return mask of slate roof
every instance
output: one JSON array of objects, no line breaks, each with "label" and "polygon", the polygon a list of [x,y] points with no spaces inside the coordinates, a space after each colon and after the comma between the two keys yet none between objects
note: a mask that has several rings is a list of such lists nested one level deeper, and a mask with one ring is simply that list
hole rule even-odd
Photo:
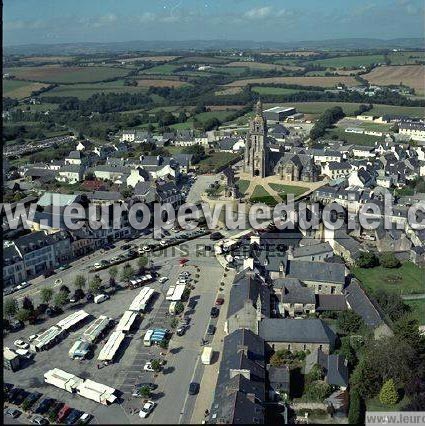
[{"label": "slate roof", "polygon": [[83,156],[82,152],[77,150],[73,151],[71,151],[66,158],[73,159],[81,159]]},{"label": "slate roof", "polygon": [[93,193],[88,195],[88,198],[92,200],[96,200],[115,201],[121,200],[124,198],[123,197],[119,192],[115,191],[94,191]]},{"label": "slate roof", "polygon": [[344,295],[319,294],[316,294],[316,311],[342,311],[347,309],[347,307]]},{"label": "slate roof", "polygon": [[323,242],[325,243],[322,243],[300,247],[298,247],[293,250],[293,254],[294,258],[306,256],[310,256],[327,253],[329,252],[333,253],[333,249],[332,248],[328,242]]},{"label": "slate roof", "polygon": [[367,296],[356,280],[352,280],[345,290],[344,293],[347,302],[351,309],[355,312],[361,316],[366,325],[375,328],[382,324],[384,322],[378,311]]},{"label": "slate roof", "polygon": [[331,170],[350,170],[352,167],[350,163],[346,162],[334,162],[334,161],[328,163],[328,168]]},{"label": "slate roof", "polygon": [[80,165],[74,164],[66,164],[60,168],[58,172],[61,173],[61,172],[76,173],[80,174],[82,171],[82,169]]},{"label": "slate roof", "polygon": [[290,371],[288,366],[282,366],[278,367],[269,365],[268,370],[268,375],[270,384],[272,388],[276,388],[279,385],[284,392],[290,392]]},{"label": "slate roof", "polygon": [[234,145],[238,142],[239,138],[236,138],[228,137],[218,141],[217,144],[218,148],[222,150],[232,150]]},{"label": "slate roof", "polygon": [[311,261],[289,260],[288,263],[288,276],[298,278],[302,281],[314,281],[328,283],[345,284],[345,266],[337,263],[317,262]]},{"label": "slate roof", "polygon": [[348,385],[349,374],[348,369],[347,361],[344,356],[335,354],[329,355],[318,349],[306,356],[306,365],[305,369],[306,373],[310,372],[313,366],[317,364],[324,369],[327,383],[331,385],[345,387]]},{"label": "slate roof", "polygon": [[282,295],[281,297],[282,303],[294,303],[311,304],[315,304],[316,301],[314,291],[307,287],[302,285],[299,280],[286,280],[286,281],[282,290]]},{"label": "slate roof", "polygon": [[257,306],[258,297],[259,299],[260,297],[262,314],[269,318],[270,314],[270,291],[268,287],[264,285],[260,279],[255,274],[246,273],[241,278],[236,281],[234,281],[230,291],[228,311],[227,314],[227,318],[234,315],[242,309],[247,301],[252,301],[253,306]]},{"label": "slate roof", "polygon": [[283,342],[306,343],[320,343],[333,345],[337,336],[333,331],[326,323],[319,319],[293,319],[265,318],[259,323],[259,336],[263,338],[266,342]]}]

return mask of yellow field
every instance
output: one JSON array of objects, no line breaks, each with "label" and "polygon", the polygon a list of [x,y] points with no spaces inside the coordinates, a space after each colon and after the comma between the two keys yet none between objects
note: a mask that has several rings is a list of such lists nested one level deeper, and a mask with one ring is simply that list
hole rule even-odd
[{"label": "yellow field", "polygon": [[352,77],[348,76],[337,76],[333,77],[282,77],[260,78],[236,80],[224,86],[225,87],[243,87],[249,84],[283,84],[307,86],[313,86],[329,88],[335,87],[338,83],[342,83],[351,86],[359,85],[359,82]]},{"label": "yellow field", "polygon": [[401,81],[405,85],[414,89],[419,94],[423,94],[425,91],[425,65],[406,65],[404,66],[381,66],[374,69],[369,73],[361,76],[373,84],[384,85],[399,85]]},{"label": "yellow field", "polygon": [[34,57],[29,57],[21,58],[20,61],[43,62],[50,62],[54,63],[61,62],[67,62],[71,61],[75,59],[75,57],[71,56],[32,56]]},{"label": "yellow field", "polygon": [[156,79],[139,79],[141,80],[137,80],[138,86],[141,87],[180,87],[186,85],[190,85],[189,83],[176,80]]},{"label": "yellow field", "polygon": [[234,86],[236,87],[229,87],[215,92],[215,95],[219,96],[234,95],[239,93],[242,91],[242,87],[238,87]]},{"label": "yellow field", "polygon": [[16,80],[3,80],[3,94],[4,96],[16,99],[22,99],[30,96],[32,92],[40,89],[47,86],[46,84],[33,82],[28,82]]}]

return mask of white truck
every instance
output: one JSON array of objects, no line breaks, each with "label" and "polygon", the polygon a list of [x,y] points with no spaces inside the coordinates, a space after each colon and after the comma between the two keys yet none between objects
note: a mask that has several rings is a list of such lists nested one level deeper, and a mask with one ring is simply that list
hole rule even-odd
[{"label": "white truck", "polygon": [[203,350],[201,357],[201,360],[202,364],[207,365],[211,364],[212,359],[213,355],[213,351],[212,347],[204,347]]}]

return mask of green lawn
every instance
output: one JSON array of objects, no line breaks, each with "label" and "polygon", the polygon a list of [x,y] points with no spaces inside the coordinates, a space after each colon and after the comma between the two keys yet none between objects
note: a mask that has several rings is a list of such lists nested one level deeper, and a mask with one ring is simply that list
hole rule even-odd
[{"label": "green lawn", "polygon": [[287,194],[293,194],[295,198],[300,195],[307,191],[310,188],[306,187],[303,187],[287,185],[272,183],[268,184],[273,190],[277,191],[282,198],[286,197]]},{"label": "green lawn", "polygon": [[[330,102],[292,102],[287,105],[296,108],[298,112],[301,112],[307,114],[319,114],[323,112],[327,109],[331,108],[335,106],[340,106],[343,110],[346,115],[352,115],[354,111],[358,108],[360,104],[356,103]],[[266,103],[263,107],[268,108],[280,105],[279,103]]]},{"label": "green lawn", "polygon": [[200,161],[199,166],[199,171],[202,173],[208,173],[215,172],[219,168],[224,166],[229,163],[240,155],[238,154],[222,152],[215,152],[208,155],[208,157]]},{"label": "green lawn", "polygon": [[362,282],[367,290],[373,291],[379,289],[383,289],[401,294],[418,294],[425,293],[425,288],[424,271],[412,263],[410,262],[405,262],[400,268],[392,269],[387,269],[380,266],[373,268],[361,268],[355,267],[351,270],[357,278]]},{"label": "green lawn", "polygon": [[326,67],[340,68],[347,67],[356,67],[365,66],[376,63],[384,63],[384,55],[360,55],[358,56],[346,56],[324,59],[309,61],[310,64],[318,65]]},{"label": "green lawn", "polygon": [[3,96],[18,99],[22,99],[30,96],[32,92],[40,89],[47,86],[47,84],[43,83],[32,82],[16,80],[11,80],[3,79]]},{"label": "green lawn", "polygon": [[384,137],[373,136],[362,134],[353,133],[349,133],[345,132],[343,128],[337,127],[338,128],[328,129],[326,132],[325,137],[331,139],[334,135],[340,140],[344,140],[352,144],[368,146],[374,146],[376,141],[382,141]]},{"label": "green lawn", "polygon": [[212,111],[200,113],[194,116],[195,118],[201,122],[205,122],[207,120],[214,117],[223,122],[227,121],[235,112],[236,111],[229,110],[231,111]]},{"label": "green lawn", "polygon": [[239,180],[237,183],[239,190],[242,194],[246,194],[245,193],[248,188],[250,184],[250,181],[246,180]]},{"label": "green lawn", "polygon": [[405,396],[403,399],[396,404],[392,406],[388,406],[384,405],[379,401],[379,397],[376,397],[372,399],[366,401],[366,406],[368,411],[400,411],[401,408],[409,402],[409,399]]},{"label": "green lawn", "polygon": [[417,61],[421,62],[425,61],[425,52],[421,51],[417,52],[393,52],[388,55],[389,58],[391,62],[391,65],[396,65],[413,64],[417,63]]},{"label": "green lawn", "polygon": [[418,321],[420,325],[425,325],[425,299],[418,299],[416,300],[404,300],[405,304],[409,305],[412,310],[412,316],[414,316]]},{"label": "green lawn", "polygon": [[263,203],[273,207],[275,205],[279,202],[261,185],[256,185],[251,195],[250,200],[253,203]]},{"label": "green lawn", "polygon": [[251,90],[256,93],[260,94],[261,95],[288,95],[300,92],[306,92],[303,90],[294,89],[278,87],[266,86],[253,86]]}]

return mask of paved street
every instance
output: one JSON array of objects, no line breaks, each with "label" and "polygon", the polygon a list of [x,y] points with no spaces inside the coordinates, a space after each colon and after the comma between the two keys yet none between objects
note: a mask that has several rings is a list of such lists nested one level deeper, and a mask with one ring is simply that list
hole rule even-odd
[{"label": "paved street", "polygon": [[[186,423],[190,421],[195,406],[196,396],[188,396],[188,388],[191,381],[202,382],[204,367],[200,362],[201,339],[206,337],[206,331],[210,321],[209,312],[214,303],[224,271],[212,253],[203,251],[204,245],[212,243],[206,236],[149,255],[161,275],[169,277],[168,281],[162,284],[156,282],[151,285],[156,291],[156,298],[151,311],[147,313],[134,332],[128,335],[120,349],[115,363],[98,369],[96,360],[103,343],[96,345],[92,358],[81,362],[72,360],[68,357],[68,350],[86,326],[69,334],[65,339],[48,351],[37,353],[32,364],[15,373],[5,369],[5,381],[22,387],[29,391],[41,391],[44,397],[49,396],[67,403],[72,407],[94,414],[97,423]],[[190,293],[197,301],[196,309],[186,312],[191,319],[190,326],[185,335],[180,337],[174,335],[167,351],[157,347],[143,347],[144,330],[156,326],[170,328],[171,317],[167,316],[169,302],[164,299],[169,285],[174,284],[181,270],[190,271],[196,288]],[[116,388],[123,392],[121,403],[106,407],[94,402],[66,392],[44,383],[43,375],[47,370],[57,367],[82,377],[92,379]],[[120,252],[122,242],[117,244],[117,248],[77,262],[71,268],[22,291],[18,296],[23,297],[25,292],[35,299],[41,287],[48,285],[60,276],[65,284],[72,286],[73,278],[78,271],[86,271],[97,259],[110,258]],[[139,291],[137,290],[120,290],[107,301],[101,304],[88,304],[83,307],[94,318],[104,313],[117,321]],[[137,414],[141,404],[140,399],[131,397],[131,392],[135,383],[155,382],[158,386],[151,397],[159,404],[147,419],[141,419]],[[68,309],[63,315],[50,319],[39,325],[28,325],[20,332],[8,334],[4,340],[5,345],[13,347],[13,341],[45,330],[73,311]],[[143,366],[150,358],[160,358],[160,351],[167,353],[162,357],[167,361],[163,371],[155,378],[153,373],[143,372]],[[178,260],[182,257],[187,257],[190,261],[182,268]],[[108,277],[107,270],[97,272],[103,278]],[[130,243],[140,245],[142,240]],[[138,259],[129,262],[135,266]],[[225,312],[221,312],[220,317],[224,316]]]}]

